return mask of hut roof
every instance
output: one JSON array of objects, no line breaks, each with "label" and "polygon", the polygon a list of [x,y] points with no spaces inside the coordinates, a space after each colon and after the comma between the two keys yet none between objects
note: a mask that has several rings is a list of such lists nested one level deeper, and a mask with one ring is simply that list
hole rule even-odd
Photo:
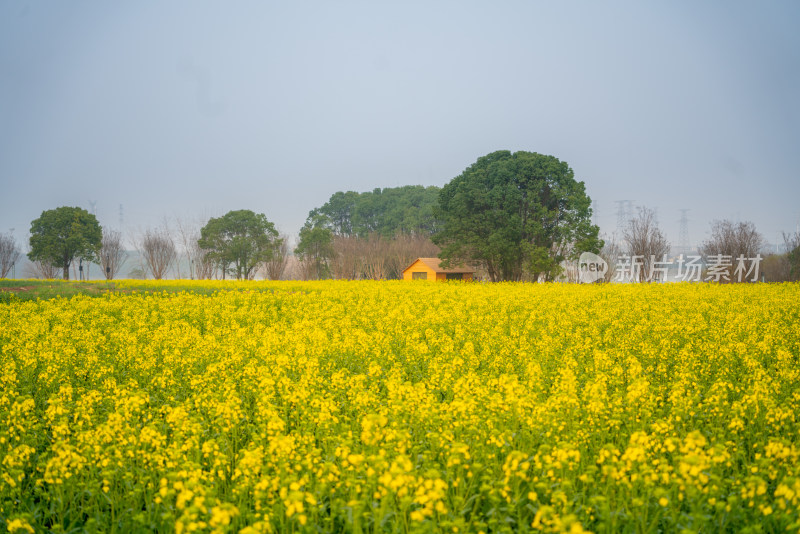
[{"label": "hut roof", "polygon": [[438,258],[419,258],[402,270],[404,271],[408,270],[412,265],[418,261],[420,261],[436,273],[474,273],[476,269],[468,267],[458,267],[446,269],[440,267],[441,260]]}]

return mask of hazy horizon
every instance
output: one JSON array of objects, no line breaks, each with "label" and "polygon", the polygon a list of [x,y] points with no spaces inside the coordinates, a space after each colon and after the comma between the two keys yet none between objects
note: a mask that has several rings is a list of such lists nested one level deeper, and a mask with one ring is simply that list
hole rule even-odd
[{"label": "hazy horizon", "polygon": [[282,231],[294,237],[311,209],[321,206],[333,192],[413,185],[444,185],[481,156],[499,149],[534,151],[555,156],[570,165],[591,196],[601,231],[610,236],[617,226],[616,201],[625,200],[657,209],[662,228],[677,245],[681,209],[689,209],[689,238],[693,247],[707,237],[712,219],[750,220],[773,245],[781,231],[794,231],[800,222],[799,110],[800,3],[780,2],[756,5],[742,2],[672,3],[668,5],[504,2],[490,5],[468,2],[381,4],[362,3],[265,5],[260,3],[216,4],[204,2],[113,4],[82,2],[44,5],[12,0],[0,4],[0,233],[11,230],[24,247],[31,222],[45,210],[66,205],[94,209],[102,225],[117,229],[123,204],[123,231],[130,235],[170,218],[196,219],[242,208],[264,213]]}]

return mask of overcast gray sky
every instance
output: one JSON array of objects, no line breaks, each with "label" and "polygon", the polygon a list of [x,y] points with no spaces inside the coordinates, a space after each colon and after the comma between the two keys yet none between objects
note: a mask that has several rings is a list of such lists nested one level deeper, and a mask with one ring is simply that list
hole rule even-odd
[{"label": "overcast gray sky", "polygon": [[594,200],[601,229],[610,233],[616,227],[616,199],[656,208],[668,237],[677,242],[679,209],[688,207],[692,245],[706,237],[711,219],[752,220],[771,242],[780,230],[794,230],[800,219],[800,31],[800,2],[282,2],[40,2],[0,0],[0,230],[25,240],[31,223],[42,211],[64,205],[92,206],[103,226],[118,227],[121,203],[127,233],[158,223],[165,217],[196,218],[242,208],[262,212],[282,230],[295,235],[310,211],[337,191],[416,184],[442,186],[481,156],[498,149],[535,151],[567,160]]}]

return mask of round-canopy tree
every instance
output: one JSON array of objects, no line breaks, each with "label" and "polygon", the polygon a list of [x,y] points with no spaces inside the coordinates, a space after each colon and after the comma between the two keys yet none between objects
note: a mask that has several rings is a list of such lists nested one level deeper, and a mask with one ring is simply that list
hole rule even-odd
[{"label": "round-canopy tree", "polygon": [[274,251],[281,241],[273,224],[269,222],[264,214],[257,214],[249,210],[231,211],[219,218],[211,218],[201,230],[201,236],[198,242],[199,247],[207,251],[207,256],[219,264],[224,272],[228,270],[239,279],[252,279],[258,266],[272,258]]},{"label": "round-canopy tree", "polygon": [[43,262],[63,269],[63,276],[64,280],[69,280],[69,268],[74,259],[79,258],[89,261],[97,261],[97,252],[102,244],[102,229],[95,216],[82,208],[76,207],[60,207],[55,209],[44,211],[38,219],[32,221],[29,240],[31,250],[28,254],[29,260]]},{"label": "round-canopy tree", "polygon": [[575,259],[584,251],[599,252],[603,242],[598,238],[599,228],[591,223],[591,199],[586,195],[583,182],[576,181],[571,167],[554,157],[528,152],[497,151],[483,157],[446,185],[440,193],[438,215],[442,229],[432,240],[442,248],[443,267],[456,261],[483,264],[492,280],[521,280],[525,274],[532,280],[553,280],[561,271],[561,261]]}]

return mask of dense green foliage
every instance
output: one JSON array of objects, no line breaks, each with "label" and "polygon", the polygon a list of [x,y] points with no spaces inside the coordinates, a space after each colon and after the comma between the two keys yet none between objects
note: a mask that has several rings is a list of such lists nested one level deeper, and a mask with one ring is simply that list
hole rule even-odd
[{"label": "dense green foliage", "polygon": [[528,152],[497,151],[481,158],[441,189],[437,214],[443,228],[433,239],[442,249],[440,256],[448,262],[468,261],[483,264],[493,281],[520,280],[524,278],[551,280],[560,273],[562,260],[575,260],[582,251],[599,252],[603,242],[598,238],[599,228],[591,223],[591,199],[586,195],[584,184],[575,180],[573,171],[567,164],[554,157]]},{"label": "dense green foliage", "polygon": [[38,261],[62,268],[64,279],[69,279],[69,268],[74,259],[82,259],[88,261],[97,261],[97,252],[100,248],[102,243],[102,229],[95,216],[82,208],[76,207],[61,207],[44,211],[38,219],[31,222],[30,243],[31,250],[28,254],[29,260]]},{"label": "dense green foliage", "polygon": [[272,223],[268,221],[264,214],[257,214],[249,210],[231,211],[219,218],[212,218],[201,230],[201,237],[198,243],[201,248],[208,251],[207,255],[219,264],[223,270],[229,272],[238,279],[251,279],[259,265],[271,258],[276,247],[280,242],[277,231]]},{"label": "dense green foliage", "polygon": [[385,237],[391,237],[398,233],[409,234],[430,234],[436,231],[437,225],[434,215],[440,189],[434,186],[425,187],[418,185],[383,189],[377,188],[370,192],[359,193],[351,191],[334,193],[324,205],[311,211],[306,224],[328,228],[336,235],[355,236],[363,237],[376,232]]}]

